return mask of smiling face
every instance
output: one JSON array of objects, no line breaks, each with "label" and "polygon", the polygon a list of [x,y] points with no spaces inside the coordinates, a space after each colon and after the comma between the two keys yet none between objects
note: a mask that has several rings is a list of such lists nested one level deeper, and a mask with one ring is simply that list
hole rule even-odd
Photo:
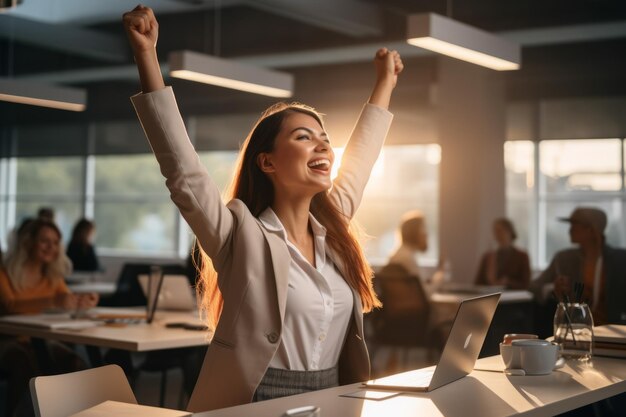
[{"label": "smiling face", "polygon": [[318,121],[313,117],[307,114],[296,112],[287,116],[283,121],[271,152],[260,154],[257,162],[262,171],[269,176],[277,192],[296,193],[305,193],[312,196],[331,187],[332,183],[330,175],[334,157],[328,136]]},{"label": "smiling face", "polygon": [[53,228],[47,227],[42,227],[39,231],[35,239],[31,254],[33,259],[43,264],[48,264],[56,261],[60,253],[60,236]]}]

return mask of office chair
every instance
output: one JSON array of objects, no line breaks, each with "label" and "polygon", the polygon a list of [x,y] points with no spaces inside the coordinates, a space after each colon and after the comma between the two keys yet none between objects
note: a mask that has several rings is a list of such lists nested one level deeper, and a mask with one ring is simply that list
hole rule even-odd
[{"label": "office chair", "polygon": [[381,347],[390,347],[400,349],[408,356],[408,351],[412,348],[427,348],[429,362],[438,346],[438,338],[431,329],[429,320],[431,310],[429,301],[418,277],[411,275],[403,266],[396,264],[389,264],[376,274],[374,283],[376,291],[383,304],[382,308],[372,312],[368,318],[371,329],[371,339],[373,343],[372,359]]},{"label": "office chair", "polygon": [[69,373],[50,376],[43,376],[35,377],[30,380],[30,389],[36,417],[65,417],[94,406],[108,400],[137,404],[136,399],[122,369],[116,365],[108,365],[101,367]]}]

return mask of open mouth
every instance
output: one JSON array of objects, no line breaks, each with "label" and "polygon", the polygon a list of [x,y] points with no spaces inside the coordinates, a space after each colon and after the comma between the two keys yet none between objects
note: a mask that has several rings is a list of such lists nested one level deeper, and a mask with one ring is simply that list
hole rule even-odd
[{"label": "open mouth", "polygon": [[316,159],[312,161],[311,161],[307,164],[310,169],[324,173],[326,173],[330,171],[331,165],[330,160],[326,158],[319,158],[321,159]]}]

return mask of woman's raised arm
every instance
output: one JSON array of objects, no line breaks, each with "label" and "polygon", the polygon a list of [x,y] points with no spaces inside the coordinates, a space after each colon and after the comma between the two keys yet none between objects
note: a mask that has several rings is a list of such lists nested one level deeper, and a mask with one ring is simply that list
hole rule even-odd
[{"label": "woman's raised arm", "polygon": [[222,202],[219,189],[211,179],[206,169],[201,163],[195,150],[190,141],[171,88],[166,88],[160,69],[155,48],[158,36],[158,24],[152,10],[143,6],[138,6],[123,16],[123,23],[133,50],[140,76],[143,94],[134,95],[131,99],[148,140],[158,162],[173,201],[198,238],[205,252],[219,265],[219,259],[215,258],[232,235],[233,215]]},{"label": "woman's raised arm", "polygon": [[164,83],[156,51],[156,47],[158,36],[158,24],[153,12],[150,8],[139,5],[132,10],[123,15],[123,23],[132,49],[139,73],[142,91],[147,93],[164,88]]},{"label": "woman's raised arm", "polygon": [[377,76],[376,82],[369,100],[370,103],[386,109],[389,107],[390,100],[392,92],[396,85],[398,75],[403,69],[403,64],[399,54],[396,50],[390,51],[386,48],[381,48],[376,53],[374,60]]},{"label": "woman's raised arm", "polygon": [[385,48],[380,48],[376,53],[374,60],[376,75],[376,80],[368,103],[364,108],[352,134],[342,158],[340,169],[331,191],[330,197],[341,211],[350,219],[354,215],[360,204],[363,193],[374,164],[380,153],[392,119],[392,114],[387,111],[392,93],[395,87],[398,75],[404,68],[399,54],[395,51],[390,51]]}]

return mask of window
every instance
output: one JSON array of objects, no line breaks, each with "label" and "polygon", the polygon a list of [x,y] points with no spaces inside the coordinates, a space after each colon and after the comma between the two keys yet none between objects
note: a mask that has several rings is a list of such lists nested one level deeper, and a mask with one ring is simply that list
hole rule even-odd
[{"label": "window", "polygon": [[603,209],[607,214],[609,221],[605,234],[608,243],[614,246],[626,246],[626,192],[624,188],[624,168],[626,160],[623,154],[624,142],[619,139],[590,139],[586,140],[546,140],[536,143],[525,141],[506,142],[504,150],[507,181],[507,212],[518,226],[520,237],[519,244],[528,248],[535,266],[541,268],[546,266],[557,251],[572,246],[569,239],[567,223],[559,222],[558,217],[566,217],[578,206],[593,206]]},{"label": "window", "polygon": [[[376,163],[365,191],[361,205],[356,215],[356,219],[369,237],[364,243],[366,255],[371,264],[380,265],[386,263],[387,259],[399,243],[397,233],[400,219],[405,212],[418,209],[424,213],[428,232],[428,250],[420,259],[424,265],[435,265],[438,257],[438,209],[439,165],[441,158],[441,149],[439,145],[429,144],[427,145],[386,146]],[[343,148],[336,148],[336,164],[333,169],[335,176],[338,171]]]},{"label": "window", "polygon": [[547,195],[560,195],[572,192],[591,192],[618,191],[622,190],[621,171],[621,141],[617,139],[596,139],[592,140],[547,140],[540,142],[539,149],[540,171],[541,175],[543,192]]},{"label": "window", "polygon": [[8,199],[9,212],[14,211],[14,218],[16,227],[25,219],[29,217],[35,217],[39,208],[43,206],[53,207],[55,211],[55,220],[59,226],[65,238],[69,237],[76,218],[81,215],[83,208],[82,194],[84,173],[84,159],[79,157],[29,157],[29,158],[15,158],[15,190],[13,195],[9,190]]},{"label": "window", "polygon": [[97,226],[96,245],[106,252],[153,254],[175,254],[177,249],[177,235],[178,211],[169,198],[169,194],[155,158],[152,154],[143,154],[139,155],[109,156],[95,156],[93,196],[87,198],[93,201],[93,217]]},{"label": "window", "polygon": [[536,239],[533,228],[535,221],[534,201],[535,177],[534,144],[529,141],[513,141],[505,143],[505,159],[506,177],[505,181],[507,201],[507,215],[514,221],[518,236],[516,244],[531,251]]},{"label": "window", "polygon": [[[83,216],[94,219],[97,227],[96,245],[100,254],[120,254],[126,256],[181,256],[187,253],[191,240],[191,233],[172,202],[153,154],[134,154],[78,157],[37,157],[5,159],[0,162],[3,179],[0,183],[0,205],[1,227],[18,223],[25,217],[34,216],[41,206],[50,206],[54,208],[66,242],[76,221]],[[367,258],[374,264],[383,264],[398,243],[396,233],[402,213],[419,208],[425,215],[429,234],[429,249],[422,257],[423,264],[436,263],[438,243],[438,174],[441,151],[438,145],[386,146],[374,167],[356,218],[369,237],[364,243]],[[230,184],[238,155],[238,151],[212,151],[198,153],[201,161],[223,193]],[[340,161],[344,149],[338,148],[336,161]],[[333,170],[335,176],[339,166],[338,162]]]},{"label": "window", "polygon": [[200,152],[199,157],[201,162],[207,169],[212,179],[221,191],[223,194],[231,184],[239,151],[212,151],[210,152]]}]

